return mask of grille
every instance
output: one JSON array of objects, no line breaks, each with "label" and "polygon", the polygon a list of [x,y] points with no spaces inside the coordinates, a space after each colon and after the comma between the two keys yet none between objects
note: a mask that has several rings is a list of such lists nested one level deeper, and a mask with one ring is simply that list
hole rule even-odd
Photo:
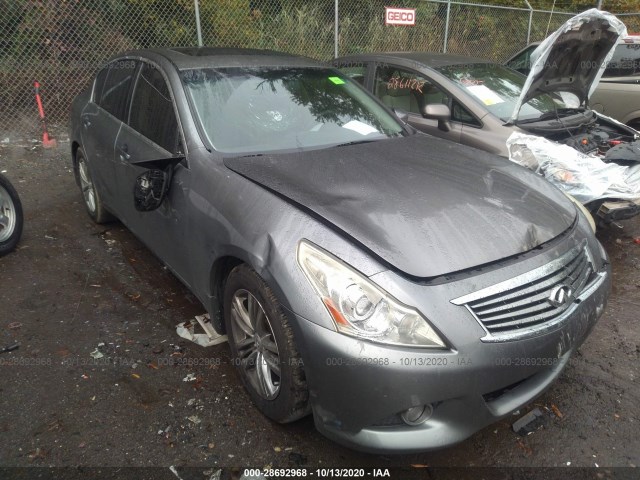
[{"label": "grille", "polygon": [[[451,302],[457,305],[466,305],[491,336],[498,336],[549,324],[560,317],[574,302],[575,298],[584,290],[594,274],[593,262],[585,244],[572,249],[562,256],[543,266],[509,280],[459,298]],[[551,301],[552,296],[559,301]]]}]

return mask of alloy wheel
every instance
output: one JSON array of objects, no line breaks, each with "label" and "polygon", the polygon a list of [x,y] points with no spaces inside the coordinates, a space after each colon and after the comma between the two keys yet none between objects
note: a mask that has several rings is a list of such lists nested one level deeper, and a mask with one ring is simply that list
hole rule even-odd
[{"label": "alloy wheel", "polygon": [[267,400],[272,400],[277,397],[280,390],[281,378],[280,360],[279,351],[268,316],[259,301],[247,290],[239,289],[233,294],[231,313],[231,325],[233,341],[237,349],[238,359],[245,375],[256,392],[263,398]]},{"label": "alloy wheel", "polygon": [[86,162],[82,157],[78,163],[78,167],[80,179],[81,189],[84,199],[86,205],[90,212],[93,213],[96,211],[96,204],[95,191],[93,183],[90,176]]},{"label": "alloy wheel", "polygon": [[0,185],[0,243],[8,240],[12,235],[16,227],[16,211],[14,203],[8,191]]}]

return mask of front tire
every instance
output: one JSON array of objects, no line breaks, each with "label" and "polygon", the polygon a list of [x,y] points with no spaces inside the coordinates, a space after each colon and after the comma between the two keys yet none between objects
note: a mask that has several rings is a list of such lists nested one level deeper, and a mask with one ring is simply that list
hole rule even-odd
[{"label": "front tire", "polygon": [[224,292],[224,318],[233,361],[252,400],[262,413],[273,420],[282,423],[293,422],[309,413],[308,391],[302,361],[295,345],[293,332],[289,322],[273,292],[257,273],[246,265],[240,265],[233,269],[227,279]]},{"label": "front tire", "polygon": [[17,192],[7,178],[0,174],[0,257],[14,250],[18,243],[22,233],[24,219],[22,205]]},{"label": "front tire", "polygon": [[97,189],[94,184],[93,180],[85,154],[82,148],[78,148],[76,154],[76,160],[78,180],[86,209],[89,215],[95,223],[100,224],[107,223],[114,220],[113,216],[107,211],[103,204]]}]

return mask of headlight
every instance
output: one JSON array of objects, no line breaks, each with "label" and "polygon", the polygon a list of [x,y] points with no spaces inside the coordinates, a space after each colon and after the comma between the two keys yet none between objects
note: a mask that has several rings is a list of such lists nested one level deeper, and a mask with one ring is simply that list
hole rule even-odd
[{"label": "headlight", "polygon": [[337,330],[342,333],[376,342],[397,345],[420,347],[444,348],[445,344],[421,314],[398,301],[378,286],[333,256],[304,240],[299,243],[297,255],[298,263],[321,299],[335,323]]},{"label": "headlight", "polygon": [[590,212],[586,208],[586,207],[571,195],[564,191],[562,191],[574,204],[585,216],[588,221],[591,228],[594,234],[596,231],[596,225],[593,217]]}]

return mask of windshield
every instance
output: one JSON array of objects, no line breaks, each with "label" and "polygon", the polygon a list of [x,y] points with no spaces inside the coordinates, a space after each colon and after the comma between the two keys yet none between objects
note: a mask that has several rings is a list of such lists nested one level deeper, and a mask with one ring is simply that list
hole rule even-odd
[{"label": "windshield", "polygon": [[[497,117],[506,122],[512,115],[517,101],[521,94],[527,77],[500,64],[482,63],[445,66],[437,69],[443,74],[472,96],[476,101]],[[559,94],[542,94],[535,97],[521,107],[519,120],[534,120],[546,114],[566,109],[580,107],[580,102],[576,96],[566,91]]]},{"label": "windshield", "polygon": [[254,154],[268,152],[319,148],[357,142],[383,139],[403,135],[403,129],[400,123],[355,83],[333,69],[317,68],[235,67],[215,69],[194,69],[181,72],[182,79],[194,110],[194,114],[209,142],[216,150],[225,153],[241,153]]}]

